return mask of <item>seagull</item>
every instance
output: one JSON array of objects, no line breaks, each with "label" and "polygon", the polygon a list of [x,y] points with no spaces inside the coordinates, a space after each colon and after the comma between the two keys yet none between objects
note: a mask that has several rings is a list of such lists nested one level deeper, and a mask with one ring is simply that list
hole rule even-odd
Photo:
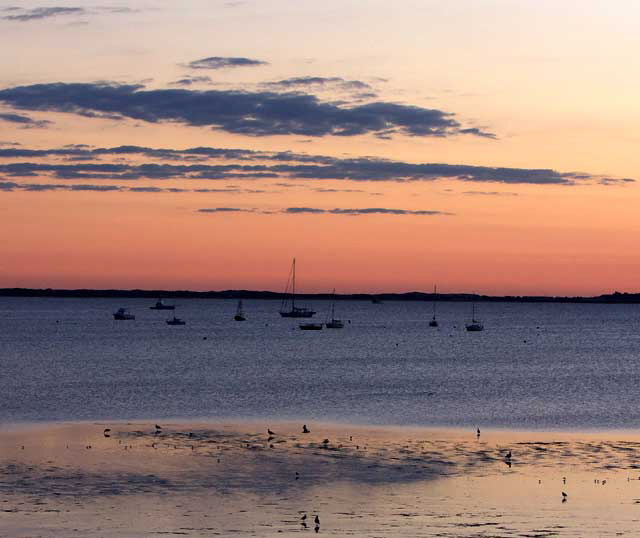
[{"label": "seagull", "polygon": [[326,445],[329,443],[329,439],[327,438],[326,437],[323,441],[323,444]]},{"label": "seagull", "polygon": [[505,458],[507,459],[511,459],[512,457],[512,453],[510,449],[509,451],[506,455]]},{"label": "seagull", "polygon": [[306,521],[307,517],[307,516],[306,512],[301,518],[301,521],[304,521],[302,522]]},{"label": "seagull", "polygon": [[562,495],[562,502],[566,502],[568,497],[567,492],[566,494],[563,490]]},{"label": "seagull", "polygon": [[477,428],[477,437],[479,438],[481,434],[481,432],[479,428]]},{"label": "seagull", "polygon": [[317,514],[314,519],[314,522],[318,527],[320,524],[319,516]]},{"label": "seagull", "polygon": [[162,427],[157,424],[155,425],[156,433],[159,433],[162,429]]},{"label": "seagull", "polygon": [[310,433],[310,430],[308,429],[306,424],[303,425],[302,433]]},{"label": "seagull", "polygon": [[110,437],[111,428],[105,428],[103,432],[104,437]]},{"label": "seagull", "polygon": [[269,436],[272,436],[276,434],[272,431],[273,430],[268,429],[267,428],[267,432]]}]

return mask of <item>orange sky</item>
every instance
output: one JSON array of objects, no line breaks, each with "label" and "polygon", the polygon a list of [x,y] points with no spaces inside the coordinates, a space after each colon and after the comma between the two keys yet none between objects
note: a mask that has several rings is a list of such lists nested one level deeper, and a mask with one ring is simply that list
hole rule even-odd
[{"label": "orange sky", "polygon": [[[0,12],[0,48],[17,52],[0,57],[0,210],[3,215],[0,287],[220,289],[238,288],[282,290],[293,255],[298,258],[300,290],[362,292],[429,290],[499,294],[596,294],[614,291],[637,291],[638,186],[638,172],[637,95],[640,77],[637,65],[639,5],[621,0],[613,9],[594,1],[558,4],[550,1],[397,2],[334,0],[318,5],[282,0],[251,4],[192,0],[179,9],[173,2],[104,2],[94,7],[38,11],[39,4],[25,0],[17,9]],[[364,178],[303,176],[294,171],[305,162],[252,157],[212,159],[125,154],[14,156],[8,150],[58,150],[69,144],[85,144],[88,150],[127,145],[178,150],[202,147],[302,154],[335,160],[340,168],[350,159],[374,157],[374,172]],[[59,166],[98,165],[263,165],[276,178],[251,178],[233,171],[216,180],[180,176],[130,178],[84,170],[68,180],[56,174]],[[215,113],[212,101],[195,115],[201,126],[190,125],[190,104],[204,92],[214,91],[235,103],[272,94],[289,122],[285,128],[261,111],[235,118],[235,104]],[[478,167],[473,176],[399,177],[382,173],[383,158],[405,165],[437,163]],[[103,82],[161,91],[162,103],[131,94],[109,103],[111,117],[104,117]],[[439,137],[409,131],[426,109],[439,111],[457,124]],[[386,124],[385,132],[356,115],[347,117],[363,131],[356,134],[305,133],[325,123],[340,129],[342,112],[357,111]],[[197,69],[188,63],[209,57],[255,59],[256,64]],[[71,88],[60,91],[49,84],[87,83],[98,97],[71,97]],[[277,96],[316,96],[306,116]],[[9,164],[49,165],[49,171],[19,175]],[[186,99],[175,106],[165,103],[166,89],[183,90]],[[323,82],[279,86],[273,82],[320,76]],[[252,131],[254,120],[285,131],[279,134]],[[118,186],[115,192],[78,190],[87,186]],[[35,100],[23,87],[48,86]],[[189,77],[210,77],[185,86],[174,82]],[[245,134],[233,130],[239,117],[249,127]],[[309,208],[324,213],[290,213],[288,208]],[[139,112],[159,115],[154,122],[135,117]],[[141,187],[185,192],[134,192]],[[549,170],[539,182],[530,170]],[[202,208],[236,210],[203,214]],[[345,210],[366,210],[358,215],[338,214]],[[51,8],[69,8],[65,2],[52,2]],[[494,167],[513,169],[501,175]]]}]

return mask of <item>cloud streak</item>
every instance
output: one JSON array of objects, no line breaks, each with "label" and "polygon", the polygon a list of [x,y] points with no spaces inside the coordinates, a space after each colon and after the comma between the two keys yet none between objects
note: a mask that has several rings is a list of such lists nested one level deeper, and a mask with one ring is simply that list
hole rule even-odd
[{"label": "cloud streak", "polygon": [[6,20],[22,22],[26,22],[60,16],[77,15],[84,15],[86,12],[84,8],[76,7],[38,7],[40,8],[26,9],[20,8],[16,14],[7,15],[1,18]]},{"label": "cloud streak", "polygon": [[192,61],[183,66],[192,69],[219,69],[245,67],[255,67],[269,64],[268,62],[260,60],[241,57],[222,57],[214,56]]},{"label": "cloud streak", "polygon": [[291,207],[275,210],[263,210],[255,208],[221,207],[203,208],[195,210],[200,213],[252,213],[267,214],[271,215],[275,214],[298,215],[304,214],[321,215],[332,215],[355,216],[378,214],[387,215],[403,215],[426,216],[450,216],[454,213],[432,210],[411,210],[387,208],[338,208],[328,209],[308,207]]},{"label": "cloud streak", "polygon": [[106,117],[112,119],[128,118],[152,123],[177,122],[190,126],[207,127],[231,133],[251,136],[296,135],[319,137],[331,135],[344,137],[371,134],[385,138],[397,134],[418,137],[444,137],[462,134],[491,138],[496,136],[476,128],[465,128],[455,119],[453,114],[439,110],[381,101],[351,106],[341,106],[334,103],[322,102],[314,95],[299,92],[293,93],[256,92],[232,90],[211,90],[169,89],[147,90],[141,85],[125,85],[94,83],[51,83],[0,89],[0,102],[22,110],[63,112],[92,117]]},{"label": "cloud streak", "polygon": [[277,81],[264,83],[265,87],[288,89],[306,87],[324,87],[328,86],[351,90],[369,90],[373,87],[364,82],[356,80],[346,80],[340,77],[330,77],[306,76],[304,77],[294,77]]},{"label": "cloud streak", "polygon": [[[0,147],[0,172],[13,177],[43,176],[58,179],[138,180],[142,179],[231,180],[277,179],[282,186],[291,181],[319,181],[330,180],[364,182],[415,182],[453,180],[469,183],[487,183],[573,186],[584,184],[620,185],[635,182],[630,178],[613,178],[574,172],[560,172],[552,169],[538,168],[529,169],[436,163],[413,163],[370,157],[344,158],[289,152],[274,152],[229,148],[199,147],[182,149],[152,148],[137,146],[120,146],[108,148],[92,148],[77,146],[40,150],[18,147]],[[127,162],[127,156],[143,156],[156,162]],[[117,162],[101,162],[108,157],[115,157]],[[60,160],[74,160],[72,164]]]},{"label": "cloud streak", "polygon": [[23,128],[43,128],[48,126],[52,123],[46,120],[35,120],[28,116],[23,115],[19,114],[9,113],[0,113],[0,121],[18,124]]}]

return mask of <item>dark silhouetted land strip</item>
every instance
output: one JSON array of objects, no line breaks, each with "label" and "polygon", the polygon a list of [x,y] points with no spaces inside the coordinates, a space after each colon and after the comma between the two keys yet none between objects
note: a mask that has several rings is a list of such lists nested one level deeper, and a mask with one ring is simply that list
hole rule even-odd
[{"label": "dark silhouetted land strip", "polygon": [[[547,296],[494,296],[459,293],[436,294],[415,291],[403,293],[356,294],[296,294],[300,299],[353,300],[371,301],[375,299],[381,301],[430,301],[455,302],[475,301],[482,302],[562,303],[640,304],[640,293],[626,293],[616,292],[593,297]],[[208,291],[173,290],[143,290],[139,289],[125,290],[109,289],[105,290],[87,289],[50,289],[4,288],[0,290],[0,297],[40,297],[63,298],[141,298],[156,299],[160,297],[166,299],[186,298],[201,299],[261,299],[282,300],[285,295],[279,292],[242,290]]]}]

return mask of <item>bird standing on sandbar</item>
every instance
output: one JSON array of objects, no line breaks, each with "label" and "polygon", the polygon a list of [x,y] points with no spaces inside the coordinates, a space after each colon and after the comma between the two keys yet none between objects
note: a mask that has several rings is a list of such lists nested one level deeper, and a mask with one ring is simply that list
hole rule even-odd
[{"label": "bird standing on sandbar", "polygon": [[308,429],[306,424],[303,425],[302,433],[310,433],[310,430]]},{"label": "bird standing on sandbar", "polygon": [[562,495],[562,502],[566,502],[568,497],[567,492],[566,494],[563,490]]},{"label": "bird standing on sandbar", "polygon": [[317,514],[314,519],[314,522],[318,527],[320,524],[319,516]]},{"label": "bird standing on sandbar", "polygon": [[276,434],[272,431],[273,430],[268,429],[267,428],[267,432],[269,436],[272,436]]}]

